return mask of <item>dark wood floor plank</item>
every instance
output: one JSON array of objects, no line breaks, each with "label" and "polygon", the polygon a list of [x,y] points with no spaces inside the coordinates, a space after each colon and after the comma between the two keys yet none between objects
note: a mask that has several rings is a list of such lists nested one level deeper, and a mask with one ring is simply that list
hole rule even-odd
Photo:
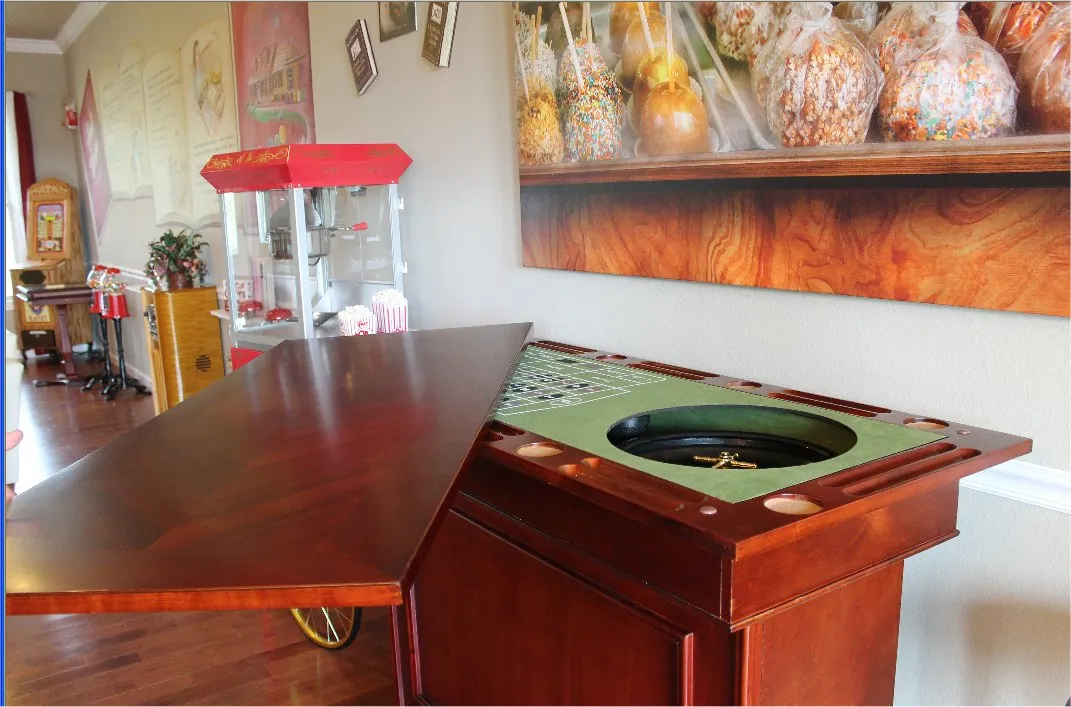
[{"label": "dark wood floor plank", "polygon": [[[144,705],[155,704],[272,705],[389,704],[396,702],[389,629],[385,610],[367,610],[361,633],[352,645],[340,651],[324,651],[305,639],[287,611],[202,612],[155,614],[50,615],[8,617],[6,628],[7,705]],[[122,395],[110,404],[93,394],[58,387],[33,389],[32,378],[52,376],[60,367],[30,363],[24,376],[20,425],[26,433],[20,463],[19,491],[45,480],[73,462],[133,429],[153,416],[151,399]]]}]

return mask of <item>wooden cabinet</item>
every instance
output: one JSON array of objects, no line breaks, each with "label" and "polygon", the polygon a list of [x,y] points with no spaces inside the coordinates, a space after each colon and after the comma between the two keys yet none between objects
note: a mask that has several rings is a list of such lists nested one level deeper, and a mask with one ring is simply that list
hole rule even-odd
[{"label": "wooden cabinet", "polygon": [[[555,548],[554,558],[538,555],[454,509],[444,521],[415,583],[420,698],[434,704],[685,704],[695,699],[698,688],[705,703],[725,702],[731,699],[730,636],[708,617],[679,603],[671,606],[638,584],[613,586],[583,572],[564,547]],[[694,677],[696,659],[705,657],[707,668],[698,680]]]},{"label": "wooden cabinet", "polygon": [[145,317],[145,329],[152,370],[155,411],[159,414],[222,377],[225,371],[222,344],[218,320],[210,313],[217,303],[215,287],[202,287],[170,291],[142,290],[142,301]]},{"label": "wooden cabinet", "polygon": [[[892,704],[903,566],[902,560],[880,562],[812,591],[798,591],[771,609],[755,611],[740,621],[727,621],[717,614],[728,605],[748,602],[743,571],[727,556],[676,540],[662,529],[642,526],[498,464],[478,460],[462,480],[461,492],[441,526],[416,577],[406,620],[412,642],[401,670],[407,704]],[[785,575],[807,574],[790,562],[780,566]]]}]

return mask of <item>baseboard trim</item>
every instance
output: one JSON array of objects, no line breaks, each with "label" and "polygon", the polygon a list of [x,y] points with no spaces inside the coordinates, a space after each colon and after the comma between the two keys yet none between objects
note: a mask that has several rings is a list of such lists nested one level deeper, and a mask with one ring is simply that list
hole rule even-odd
[{"label": "baseboard trim", "polygon": [[1071,472],[1018,460],[1011,460],[963,479],[960,484],[964,487],[1054,510],[1071,515]]}]

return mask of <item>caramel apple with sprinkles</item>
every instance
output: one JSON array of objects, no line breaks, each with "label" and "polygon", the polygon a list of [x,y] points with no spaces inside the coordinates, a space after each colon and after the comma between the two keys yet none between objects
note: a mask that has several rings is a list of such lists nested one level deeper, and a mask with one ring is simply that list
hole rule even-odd
[{"label": "caramel apple with sprinkles", "polygon": [[541,81],[553,93],[557,93],[557,61],[554,53],[549,44],[540,38],[538,29],[541,22],[542,8],[539,7],[535,16],[527,15],[519,11],[515,11],[515,27],[521,59],[518,63],[516,74],[516,92],[519,99],[523,93],[520,64],[523,60],[528,72],[529,89],[534,89],[537,81]]},{"label": "caramel apple with sprinkles", "polygon": [[[553,93],[543,78],[530,75],[520,43],[520,37],[515,33],[517,56],[517,65],[523,92],[518,101],[518,157],[521,165],[552,164],[562,162],[564,155],[564,143],[560,127],[557,103]],[[538,37],[533,31],[532,38],[538,42]],[[536,56],[534,51],[528,56]]]},{"label": "caramel apple with sprinkles", "polygon": [[[563,95],[560,101],[566,158],[570,161],[617,159],[621,152],[624,115],[624,101],[620,86],[599,55],[597,46],[588,39],[578,46],[567,25],[565,29],[568,48],[558,79]],[[564,3],[559,3],[559,12],[565,17]]]}]

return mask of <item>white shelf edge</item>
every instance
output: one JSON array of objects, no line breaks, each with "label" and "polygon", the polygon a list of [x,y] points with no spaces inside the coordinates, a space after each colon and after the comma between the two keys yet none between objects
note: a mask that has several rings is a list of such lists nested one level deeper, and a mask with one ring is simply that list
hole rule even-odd
[{"label": "white shelf edge", "polygon": [[1071,514],[1071,472],[1019,460],[1011,460],[963,479],[960,486],[1064,513]]}]

